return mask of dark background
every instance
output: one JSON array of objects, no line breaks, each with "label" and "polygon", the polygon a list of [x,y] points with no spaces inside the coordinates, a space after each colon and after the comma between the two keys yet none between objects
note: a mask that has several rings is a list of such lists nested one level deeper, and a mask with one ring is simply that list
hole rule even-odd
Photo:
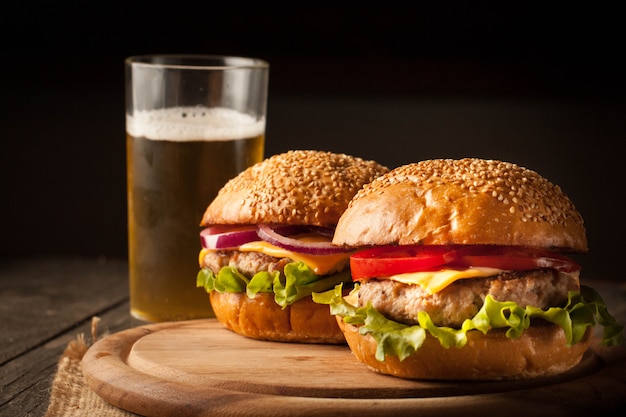
[{"label": "dark background", "polygon": [[585,217],[591,253],[584,258],[583,276],[622,280],[621,268],[625,174],[621,146],[626,137],[625,106],[624,24],[617,9],[597,4],[535,6],[443,1],[409,2],[266,2],[227,5],[206,1],[168,4],[128,2],[121,7],[102,4],[65,6],[57,2],[3,6],[2,21],[2,150],[0,154],[1,217],[0,257],[55,255],[126,257],[126,221],[123,59],[129,55],[153,53],[205,53],[253,56],[266,59],[271,65],[266,156],[295,148],[331,150],[377,160],[390,167],[429,158],[471,156],[509,160],[537,171],[562,187]]}]

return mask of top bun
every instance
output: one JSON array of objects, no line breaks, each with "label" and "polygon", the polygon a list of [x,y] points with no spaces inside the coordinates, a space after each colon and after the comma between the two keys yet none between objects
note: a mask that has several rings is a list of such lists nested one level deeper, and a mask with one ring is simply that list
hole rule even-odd
[{"label": "top bun", "polygon": [[484,244],[526,246],[573,252],[586,252],[588,248],[582,217],[559,187],[533,171],[507,162],[469,158],[457,160],[447,159],[428,160],[401,166],[378,178],[358,192],[339,221],[333,239],[333,244],[353,246],[398,244],[402,245],[417,244],[435,245],[454,244]]},{"label": "top bun", "polygon": [[202,227],[212,224],[245,224],[272,223],[298,225],[334,226],[352,198],[361,187],[387,171],[387,168],[375,162],[347,155],[328,152],[307,150],[297,150],[275,155],[250,167],[228,182],[221,190],[205,212],[201,223]]}]

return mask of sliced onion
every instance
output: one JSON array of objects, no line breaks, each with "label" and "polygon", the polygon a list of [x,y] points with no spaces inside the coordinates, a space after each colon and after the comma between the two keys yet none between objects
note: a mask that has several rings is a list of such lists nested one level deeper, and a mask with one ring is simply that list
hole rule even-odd
[{"label": "sliced onion", "polygon": [[[352,249],[336,246],[329,242],[307,242],[286,236],[294,233],[288,233],[289,226],[279,226],[273,227],[267,224],[258,224],[258,236],[269,243],[287,250],[313,255],[328,255],[344,253],[351,251]],[[304,227],[304,231],[311,231],[309,227]]]},{"label": "sliced onion", "polygon": [[234,227],[213,226],[203,229],[200,233],[201,244],[204,248],[213,249],[233,249],[252,241],[258,241],[259,239],[256,226],[238,226]]}]

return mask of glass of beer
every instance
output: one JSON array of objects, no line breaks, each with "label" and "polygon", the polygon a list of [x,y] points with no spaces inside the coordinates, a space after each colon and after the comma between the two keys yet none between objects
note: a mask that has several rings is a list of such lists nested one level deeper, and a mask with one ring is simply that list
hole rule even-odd
[{"label": "glass of beer", "polygon": [[240,172],[263,159],[265,134],[269,66],[267,62],[254,58],[198,55],[151,55],[130,57],[125,60],[127,179],[129,255],[130,305],[132,316],[140,321],[155,322],[214,317],[206,291],[196,287],[196,277],[199,270],[198,262],[200,222],[205,209],[225,183]]}]

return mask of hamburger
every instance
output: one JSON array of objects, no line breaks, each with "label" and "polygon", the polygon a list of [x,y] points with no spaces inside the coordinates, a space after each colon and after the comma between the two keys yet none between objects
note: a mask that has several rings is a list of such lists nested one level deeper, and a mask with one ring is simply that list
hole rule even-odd
[{"label": "hamburger", "polygon": [[270,157],[245,170],[226,184],[206,209],[201,222],[202,230],[200,234],[202,248],[199,255],[200,271],[197,278],[197,286],[205,288],[217,319],[228,329],[249,338],[288,342],[341,344],[346,341],[328,307],[313,302],[310,294],[331,289],[341,283],[349,287],[352,281],[349,271],[350,249],[333,246],[331,241],[337,221],[351,199],[362,186],[389,170],[378,163],[343,154],[309,150],[295,150]]},{"label": "hamburger", "polygon": [[590,344],[593,326],[598,323],[604,326],[603,345],[622,343],[622,327],[616,323],[597,292],[579,284],[581,266],[572,257],[589,251],[582,217],[570,200],[559,187],[531,170],[503,161],[467,158],[429,160],[398,167],[377,178],[357,193],[338,222],[332,243],[357,250],[349,259],[355,289],[345,297],[340,283],[333,290],[313,295],[316,302],[330,305],[355,357],[376,372],[411,379],[451,380],[486,380],[519,379],[557,375],[577,365]]}]

